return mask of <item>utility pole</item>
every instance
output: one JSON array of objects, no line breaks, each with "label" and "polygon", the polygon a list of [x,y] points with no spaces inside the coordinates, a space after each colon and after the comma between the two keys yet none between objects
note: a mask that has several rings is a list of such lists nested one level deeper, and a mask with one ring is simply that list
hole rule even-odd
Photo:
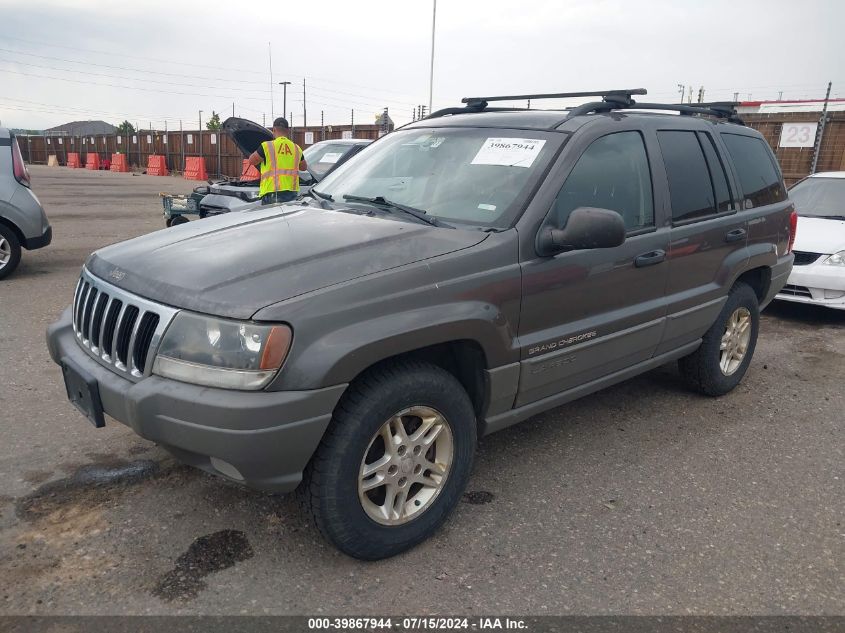
[{"label": "utility pole", "polygon": [[303,81],[303,128],[307,127],[307,119],[306,98],[306,80],[304,76]]},{"label": "utility pole", "polygon": [[[199,109],[199,121],[198,144],[198,155],[202,156],[202,129],[201,116],[203,111]],[[139,145],[140,147],[140,142]]]},{"label": "utility pole", "polygon": [[814,144],[814,153],[810,173],[812,174],[816,172],[820,150],[827,118],[828,105],[832,84],[832,82],[829,82],[827,88],[821,116],[817,130],[816,137]]},{"label": "utility pole", "polygon": [[733,95],[733,100],[734,102],[738,102],[739,100],[738,98],[739,94],[738,92],[734,92]]},{"label": "utility pole", "polygon": [[692,102],[692,97],[693,87],[690,85],[688,88],[688,92],[687,96],[688,104],[691,104]]},{"label": "utility pole", "polygon": [[783,91],[779,91],[778,101],[782,101]]},{"label": "utility pole", "polygon": [[354,109],[351,109],[351,132],[353,139],[355,136],[354,113]]},{"label": "utility pole", "polygon": [[272,43],[268,42],[269,67],[270,79],[270,83],[271,115],[271,119],[275,119],[274,118],[273,87],[274,87],[273,81],[272,64],[272,53],[271,44]]},{"label": "utility pole", "polygon": [[701,86],[698,93],[698,103],[703,103],[704,101],[704,88],[705,87]]},{"label": "utility pole", "polygon": [[324,116],[324,112],[325,111],[321,110],[321,140],[325,140],[325,133]]},{"label": "utility pole", "polygon": [[289,81],[283,81],[278,84],[283,86],[283,116],[286,111],[287,111],[286,104],[286,93],[287,85],[289,85],[292,83]]},{"label": "utility pole", "polygon": [[235,115],[235,103],[233,102],[232,113],[233,118]]},{"label": "utility pole", "polygon": [[433,82],[434,66],[435,44],[436,11],[436,4],[437,0],[433,0],[432,25],[431,57],[430,64],[430,75],[429,98],[429,102],[428,106],[430,112],[433,104]]},{"label": "utility pole", "polygon": [[685,94],[685,88],[684,84],[676,84],[679,89],[680,99],[680,103],[683,103]]}]

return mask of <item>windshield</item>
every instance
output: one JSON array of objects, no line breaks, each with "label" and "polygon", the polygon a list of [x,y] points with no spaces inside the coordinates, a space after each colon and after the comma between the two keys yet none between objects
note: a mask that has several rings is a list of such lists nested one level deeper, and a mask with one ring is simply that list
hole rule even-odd
[{"label": "windshield", "polygon": [[789,192],[789,196],[800,216],[845,216],[845,178],[835,178],[813,177],[804,180],[793,187]]},{"label": "windshield", "polygon": [[343,202],[344,196],[381,197],[392,202],[417,208],[448,223],[461,223],[487,227],[507,228],[523,207],[529,191],[538,181],[554,152],[565,137],[561,133],[518,130],[442,128],[401,130],[388,135],[328,175],[317,188],[317,194],[331,197],[337,202]]},{"label": "windshield", "polygon": [[318,178],[322,178],[328,171],[335,167],[335,165],[353,146],[353,144],[345,143],[318,143],[308,148],[303,151],[303,156],[307,162],[309,170],[313,172]]}]

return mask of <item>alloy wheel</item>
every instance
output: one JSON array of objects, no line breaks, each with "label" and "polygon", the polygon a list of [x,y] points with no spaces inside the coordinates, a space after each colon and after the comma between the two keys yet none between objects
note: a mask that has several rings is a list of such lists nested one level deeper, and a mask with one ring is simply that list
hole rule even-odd
[{"label": "alloy wheel", "polygon": [[751,338],[752,317],[750,311],[744,307],[739,307],[728,318],[725,331],[721,339],[720,348],[720,369],[724,375],[729,376],[736,372],[745,358]]},{"label": "alloy wheel", "polygon": [[396,413],[385,422],[372,438],[361,464],[358,481],[358,496],[363,508],[370,519],[382,525],[394,526],[404,524],[416,518],[428,509],[443,489],[451,468],[454,456],[454,447],[452,431],[446,417],[431,407],[415,406]]},{"label": "alloy wheel", "polygon": [[0,269],[4,268],[11,260],[12,254],[11,245],[7,239],[1,236],[0,237]]}]

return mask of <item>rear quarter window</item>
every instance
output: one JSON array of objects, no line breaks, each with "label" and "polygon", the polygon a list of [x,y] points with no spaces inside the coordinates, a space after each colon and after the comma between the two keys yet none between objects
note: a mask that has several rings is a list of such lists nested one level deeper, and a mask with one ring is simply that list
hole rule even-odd
[{"label": "rear quarter window", "polygon": [[738,175],[744,198],[744,207],[748,208],[768,205],[783,201],[788,197],[774,158],[768,145],[761,139],[751,136],[723,133],[722,138],[725,143]]}]

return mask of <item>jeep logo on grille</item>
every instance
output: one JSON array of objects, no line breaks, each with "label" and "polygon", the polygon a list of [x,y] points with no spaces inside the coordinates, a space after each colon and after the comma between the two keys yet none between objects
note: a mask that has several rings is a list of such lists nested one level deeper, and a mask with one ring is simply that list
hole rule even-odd
[{"label": "jeep logo on grille", "polygon": [[126,273],[118,268],[114,268],[114,269],[110,271],[109,276],[116,281],[122,281],[126,277]]}]

